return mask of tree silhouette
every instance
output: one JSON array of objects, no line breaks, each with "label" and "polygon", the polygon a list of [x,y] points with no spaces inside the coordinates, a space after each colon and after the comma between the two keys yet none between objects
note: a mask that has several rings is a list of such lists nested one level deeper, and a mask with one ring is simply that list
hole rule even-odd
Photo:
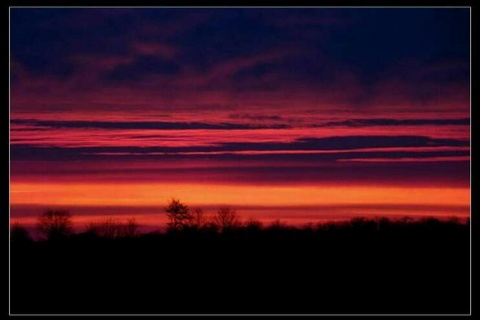
[{"label": "tree silhouette", "polygon": [[230,229],[237,228],[241,225],[239,217],[237,215],[235,210],[227,206],[223,206],[225,207],[220,207],[217,212],[213,217],[213,222],[223,231],[229,230]]},{"label": "tree silhouette", "polygon": [[73,224],[71,220],[71,214],[66,210],[46,210],[39,218],[37,224],[37,228],[38,232],[50,240],[54,240],[68,236],[72,233],[72,228]]},{"label": "tree silhouette", "polygon": [[168,206],[164,209],[169,220],[167,224],[169,230],[181,230],[190,225],[193,218],[187,205],[181,203],[178,199],[172,198]]}]

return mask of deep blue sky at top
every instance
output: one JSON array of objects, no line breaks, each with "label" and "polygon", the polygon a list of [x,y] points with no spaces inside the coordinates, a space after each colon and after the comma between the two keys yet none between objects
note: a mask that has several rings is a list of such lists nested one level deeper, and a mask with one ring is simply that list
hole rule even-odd
[{"label": "deep blue sky at top", "polygon": [[[306,49],[290,60],[260,65],[243,74],[237,74],[239,78],[261,74],[278,67],[277,63],[281,63],[283,76],[307,82],[312,81],[328,82],[332,76],[332,68],[320,63],[316,64],[314,59],[326,58],[335,66],[352,70],[366,82],[377,81],[382,72],[396,64],[410,64],[412,68],[421,65],[456,62],[469,63],[469,9],[358,9],[353,8],[335,9],[322,8],[316,9],[238,9],[106,9],[102,10],[94,9],[15,9],[11,9],[11,53],[13,58],[34,74],[47,74],[57,77],[69,77],[79,66],[67,59],[74,54],[86,54],[102,56],[128,53],[128,41],[164,41],[182,49],[181,55],[175,60],[148,57],[127,68],[115,70],[105,76],[105,81],[122,81],[139,79],[151,72],[176,73],[182,65],[194,65],[198,68],[208,69],[211,65],[233,58],[267,50]],[[433,81],[468,81],[468,66]],[[160,25],[166,32],[145,32],[149,25]],[[403,76],[409,78],[407,70]]]}]

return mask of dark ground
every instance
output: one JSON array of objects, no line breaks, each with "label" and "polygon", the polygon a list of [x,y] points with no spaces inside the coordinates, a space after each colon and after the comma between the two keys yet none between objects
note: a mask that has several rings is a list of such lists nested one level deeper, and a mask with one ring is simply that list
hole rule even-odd
[{"label": "dark ground", "polygon": [[88,314],[107,313],[111,314],[220,313],[269,313],[362,314],[366,313],[401,314],[454,314],[469,313],[470,293],[470,251],[469,224],[431,220],[418,222],[358,221],[343,225],[309,229],[272,228],[259,230],[244,228],[223,234],[212,232],[191,232],[143,235],[133,238],[103,239],[84,234],[57,241],[19,242],[11,241],[11,314],[46,313]]}]

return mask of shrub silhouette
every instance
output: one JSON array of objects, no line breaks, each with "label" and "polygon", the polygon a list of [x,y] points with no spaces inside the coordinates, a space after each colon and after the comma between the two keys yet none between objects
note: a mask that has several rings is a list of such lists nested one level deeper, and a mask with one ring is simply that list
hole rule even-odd
[{"label": "shrub silhouette", "polygon": [[239,218],[235,210],[227,206],[222,206],[224,207],[220,207],[212,219],[213,223],[217,225],[221,230],[222,232],[225,231],[237,228],[241,226],[241,223]]},{"label": "shrub silhouette", "polygon": [[67,237],[72,234],[72,225],[73,225],[69,211],[65,210],[46,210],[39,218],[36,226],[39,233],[45,237],[49,240],[55,240]]},{"label": "shrub silhouette", "polygon": [[279,219],[278,219],[274,221],[267,227],[268,230],[275,231],[285,231],[289,229],[288,226]]},{"label": "shrub silhouette", "polygon": [[182,230],[187,227],[192,223],[193,217],[190,212],[188,206],[182,203],[177,199],[173,198],[170,202],[168,206],[164,209],[166,213],[169,220],[167,227],[169,231],[176,230]]},{"label": "shrub silhouette", "polygon": [[301,226],[301,230],[304,232],[313,233],[315,231],[315,227],[314,223],[310,222],[308,222]]},{"label": "shrub silhouette", "polygon": [[137,235],[138,228],[138,224],[137,224],[135,219],[133,218],[130,219],[129,218],[124,226],[124,235],[128,237],[132,237]]},{"label": "shrub silhouette", "polygon": [[11,228],[10,236],[11,242],[17,244],[21,244],[30,243],[32,240],[29,235],[27,229],[17,222],[16,221]]},{"label": "shrub silhouette", "polygon": [[135,236],[137,232],[138,225],[136,223],[135,219],[130,219],[125,223],[120,222],[116,219],[109,218],[105,220],[97,222],[91,222],[87,225],[86,232],[94,235],[98,237],[112,238],[131,237]]},{"label": "shrub silhouette", "polygon": [[191,218],[189,221],[189,227],[196,229],[202,229],[207,224],[207,220],[203,211],[201,208],[195,208],[191,214]]},{"label": "shrub silhouette", "polygon": [[263,224],[259,220],[250,217],[244,224],[244,227],[249,231],[258,231],[262,229],[263,228]]},{"label": "shrub silhouette", "polygon": [[218,233],[220,229],[218,225],[213,221],[213,218],[209,218],[211,219],[206,219],[206,221],[201,230],[208,233]]}]

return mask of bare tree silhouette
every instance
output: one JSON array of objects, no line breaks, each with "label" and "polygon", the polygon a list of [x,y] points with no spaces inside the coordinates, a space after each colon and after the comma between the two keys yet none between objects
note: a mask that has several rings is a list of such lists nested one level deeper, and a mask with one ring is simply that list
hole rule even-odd
[{"label": "bare tree silhouette", "polygon": [[221,206],[213,217],[213,222],[223,231],[230,230],[228,229],[238,228],[241,224],[240,220],[235,210],[227,206],[223,206],[222,208]]},{"label": "bare tree silhouette", "polygon": [[36,226],[39,233],[46,237],[47,239],[52,240],[63,238],[70,235],[72,232],[72,228],[73,224],[71,218],[71,214],[66,210],[46,210],[39,218]]},{"label": "bare tree silhouette", "polygon": [[168,206],[164,209],[166,213],[169,220],[167,224],[169,230],[181,230],[190,225],[193,218],[187,205],[183,204],[178,199],[172,198]]}]

